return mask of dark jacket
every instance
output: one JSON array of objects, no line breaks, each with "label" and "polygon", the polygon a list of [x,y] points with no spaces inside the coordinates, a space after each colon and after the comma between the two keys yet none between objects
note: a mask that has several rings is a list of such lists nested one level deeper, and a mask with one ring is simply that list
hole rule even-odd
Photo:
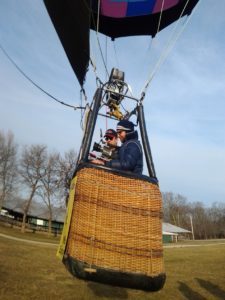
[{"label": "dark jacket", "polygon": [[143,154],[141,145],[139,141],[138,140],[138,135],[136,131],[127,134],[125,142],[122,145],[119,150],[119,155],[118,159],[113,159],[110,161],[105,163],[105,166],[112,168],[121,170],[126,171],[130,171],[137,174],[142,174],[143,168]]},{"label": "dark jacket", "polygon": [[116,147],[112,153],[111,159],[113,159],[114,160],[119,159],[119,153],[120,147]]}]

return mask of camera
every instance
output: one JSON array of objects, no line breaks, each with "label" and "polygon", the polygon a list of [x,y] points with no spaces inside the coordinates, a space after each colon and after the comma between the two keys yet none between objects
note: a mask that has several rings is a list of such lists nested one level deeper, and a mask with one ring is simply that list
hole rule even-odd
[{"label": "camera", "polygon": [[101,152],[102,154],[102,158],[111,159],[112,157],[113,152],[112,147],[106,146],[107,145],[102,146],[101,144],[95,142],[93,146],[93,150],[91,151]]}]

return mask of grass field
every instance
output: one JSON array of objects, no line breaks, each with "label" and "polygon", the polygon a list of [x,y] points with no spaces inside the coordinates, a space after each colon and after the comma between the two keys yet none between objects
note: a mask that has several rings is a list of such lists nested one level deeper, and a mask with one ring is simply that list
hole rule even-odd
[{"label": "grass field", "polygon": [[[59,238],[52,237],[50,239],[45,236],[31,233],[23,235],[13,229],[0,226],[0,233],[5,234],[9,234],[15,238],[32,239],[38,241],[51,243],[51,245],[39,244],[33,244],[20,240],[12,240],[0,235],[0,300],[6,300],[17,299],[15,300],[37,299],[48,300],[53,299],[66,300],[74,299],[78,300],[117,299],[143,300],[147,299],[156,300],[175,300],[179,299],[202,300],[206,299],[211,300],[218,299],[225,300],[225,241],[208,241],[192,243],[192,247],[172,248],[165,248],[164,252],[167,280],[163,289],[159,292],[151,293],[129,289],[119,288],[91,282],[85,282],[72,277],[67,271],[63,265],[56,257],[56,244]],[[194,246],[199,243],[201,246]]]}]

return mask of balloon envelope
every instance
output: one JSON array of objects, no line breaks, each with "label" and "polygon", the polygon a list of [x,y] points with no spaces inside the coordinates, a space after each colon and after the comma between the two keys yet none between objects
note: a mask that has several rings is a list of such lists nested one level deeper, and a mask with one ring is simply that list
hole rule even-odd
[{"label": "balloon envelope", "polygon": [[154,37],[156,33],[180,18],[182,16],[190,14],[192,10],[199,0],[99,0],[65,0],[61,1],[57,0],[43,0],[68,58],[81,86],[83,85],[88,67],[89,59],[89,35],[90,29],[96,30],[114,39],[120,37],[139,35],[150,35]]}]

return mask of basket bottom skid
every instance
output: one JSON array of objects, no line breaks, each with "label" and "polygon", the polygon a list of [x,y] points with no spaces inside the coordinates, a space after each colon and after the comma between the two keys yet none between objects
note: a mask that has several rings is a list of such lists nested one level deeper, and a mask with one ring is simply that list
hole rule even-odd
[{"label": "basket bottom skid", "polygon": [[159,274],[153,277],[142,274],[128,273],[107,269],[101,268],[97,266],[92,265],[92,266],[84,262],[78,260],[67,255],[63,260],[66,267],[72,275],[78,278],[83,279],[89,281],[100,282],[106,284],[135,289],[149,291],[153,292],[162,289],[166,279],[166,274],[164,273]]}]

